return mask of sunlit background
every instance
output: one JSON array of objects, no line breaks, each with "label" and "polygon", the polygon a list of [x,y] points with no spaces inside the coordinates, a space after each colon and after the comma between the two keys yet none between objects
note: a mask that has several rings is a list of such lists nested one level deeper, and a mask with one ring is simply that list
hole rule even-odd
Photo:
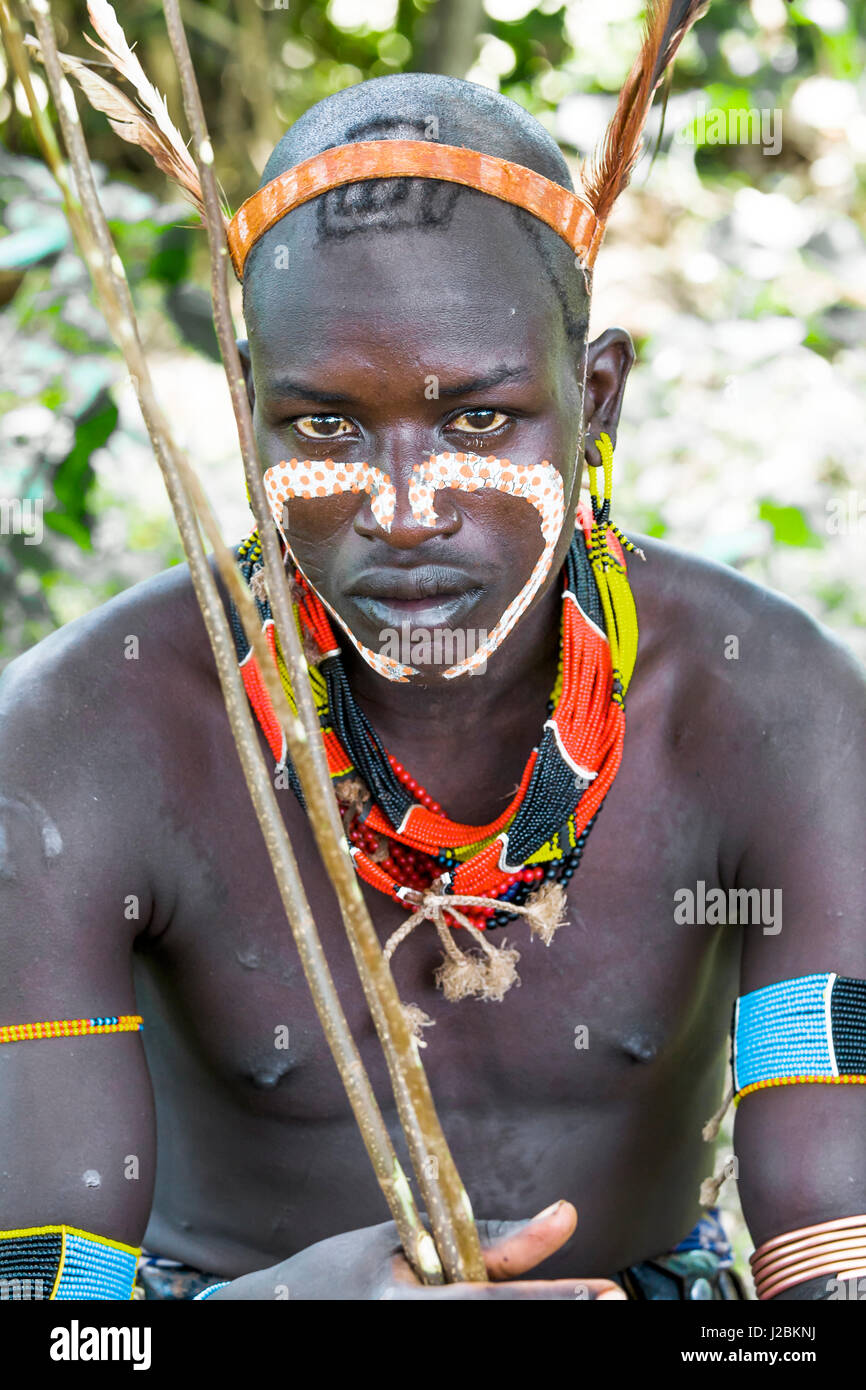
[{"label": "sunlit background", "polygon": [[[622,324],[639,348],[617,449],[614,516],[622,525],[719,559],[792,597],[866,658],[866,411],[866,248],[863,231],[866,142],[866,0],[717,0],[681,50],[660,140],[658,119],[649,126],[655,158],[645,158],[613,217],[597,271],[592,328]],[[0,666],[49,631],[181,557],[174,528],[122,363],[112,347],[69,237],[51,181],[36,158],[24,99],[0,54],[0,502],[43,499],[45,535],[39,545],[22,535],[0,534]],[[183,7],[226,196],[234,208],[255,188],[261,167],[282,131],[314,100],[371,76],[413,69],[447,72],[504,92],[532,111],[559,140],[575,169],[604,126],[636,49],[642,8],[637,0],[543,0],[292,0],[282,5],[184,0]],[[112,135],[103,118],[87,110],[83,123],[102,176],[105,203],[132,282],[162,400],[206,481],[228,536],[236,541],[249,526],[231,416],[210,322],[203,232],[144,156]],[[181,105],[159,4],[134,0],[118,9],[128,36],[179,121]],[[84,5],[54,3],[63,48],[86,57]],[[736,1185],[729,1182],[725,1204],[736,1207]]]}]

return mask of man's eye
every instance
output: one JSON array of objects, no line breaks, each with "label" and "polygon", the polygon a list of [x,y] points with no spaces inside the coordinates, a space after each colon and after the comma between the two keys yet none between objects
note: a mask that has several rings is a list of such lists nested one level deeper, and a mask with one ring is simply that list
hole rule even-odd
[{"label": "man's eye", "polygon": [[465,412],[452,421],[450,427],[464,433],[475,434],[481,434],[490,433],[501,427],[509,418],[505,413],[491,409],[478,409]]},{"label": "man's eye", "polygon": [[300,434],[313,439],[330,439],[352,433],[353,427],[350,421],[341,416],[325,414],[318,415],[307,415],[296,419],[293,424]]}]

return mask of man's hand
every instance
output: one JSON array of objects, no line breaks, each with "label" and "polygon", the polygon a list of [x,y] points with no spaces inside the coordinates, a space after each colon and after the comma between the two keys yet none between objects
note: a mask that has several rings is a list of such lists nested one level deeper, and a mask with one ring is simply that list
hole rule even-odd
[{"label": "man's hand", "polygon": [[236,1279],[209,1300],[260,1300],[295,1298],[307,1300],[330,1300],[437,1299],[441,1300],[536,1299],[573,1300],[626,1299],[625,1293],[613,1280],[601,1279],[524,1280],[519,1278],[558,1250],[571,1236],[577,1224],[577,1211],[571,1203],[561,1200],[528,1222],[478,1222],[478,1227],[489,1277],[487,1282],[464,1282],[430,1287],[420,1283],[400,1250],[394,1224],[390,1222],[324,1240],[272,1268]]},{"label": "man's hand", "polygon": [[522,1280],[516,1277],[529,1271],[558,1250],[572,1236],[577,1224],[577,1211],[571,1203],[561,1200],[527,1222],[478,1222],[489,1282],[455,1283],[433,1287],[421,1285],[401,1253],[392,1262],[392,1285],[379,1297],[401,1299],[537,1299],[571,1300],[626,1299],[626,1295],[615,1282],[603,1279]]}]

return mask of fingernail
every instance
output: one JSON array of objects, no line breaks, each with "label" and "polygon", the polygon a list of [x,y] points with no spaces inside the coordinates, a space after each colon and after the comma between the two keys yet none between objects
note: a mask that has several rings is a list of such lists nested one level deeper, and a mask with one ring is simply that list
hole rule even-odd
[{"label": "fingernail", "polygon": [[599,1295],[597,1301],[608,1300],[623,1301],[627,1301],[627,1295],[620,1289],[605,1291]]},{"label": "fingernail", "polygon": [[553,1214],[563,1205],[563,1199],[559,1199],[558,1201],[544,1209],[533,1217],[533,1221],[538,1221],[544,1219]]}]

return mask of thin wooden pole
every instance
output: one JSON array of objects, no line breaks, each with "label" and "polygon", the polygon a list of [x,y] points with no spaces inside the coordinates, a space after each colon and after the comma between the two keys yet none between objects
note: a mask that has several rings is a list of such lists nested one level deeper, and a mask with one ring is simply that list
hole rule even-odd
[{"label": "thin wooden pole", "polygon": [[291,595],[278,540],[264,489],[248,396],[236,345],[228,296],[229,255],[213,164],[214,157],[178,1],[162,0],[169,34],[178,67],[192,146],[202,188],[211,256],[212,294],[216,329],[235,413],[248,488],[260,536],[271,608],[298,710],[301,738],[295,719],[284,725],[290,755],[300,780],[317,844],[337,895],[345,927],[368,1004],[386,1058],[398,1111],[442,1262],[450,1280],[486,1279],[486,1268],[469,1201],[440,1124],[417,1047],[352,866],[331,783],[306,664],[294,620]]},{"label": "thin wooden pole", "polygon": [[[23,44],[6,45],[28,98],[42,148],[61,189],[71,225],[95,285],[109,326],[126,360],[176,518],[194,586],[210,640],[230,724],[245,777],[312,996],[377,1177],[395,1221],[402,1244],[414,1269],[427,1282],[441,1282],[441,1268],[433,1242],[420,1220],[407,1178],[401,1167],[340,1004],[303,887],[237,667],[230,629],[203,545],[189,490],[192,469],[175,444],[169,425],[157,401],[131,303],[125,281],[97,195],[93,173],[72,91],[61,70],[48,0],[31,0],[30,8],[41,45],[47,80],[59,119],[78,194],[75,199],[50,126],[34,96]],[[0,0],[4,39],[21,33],[7,0]]]}]

